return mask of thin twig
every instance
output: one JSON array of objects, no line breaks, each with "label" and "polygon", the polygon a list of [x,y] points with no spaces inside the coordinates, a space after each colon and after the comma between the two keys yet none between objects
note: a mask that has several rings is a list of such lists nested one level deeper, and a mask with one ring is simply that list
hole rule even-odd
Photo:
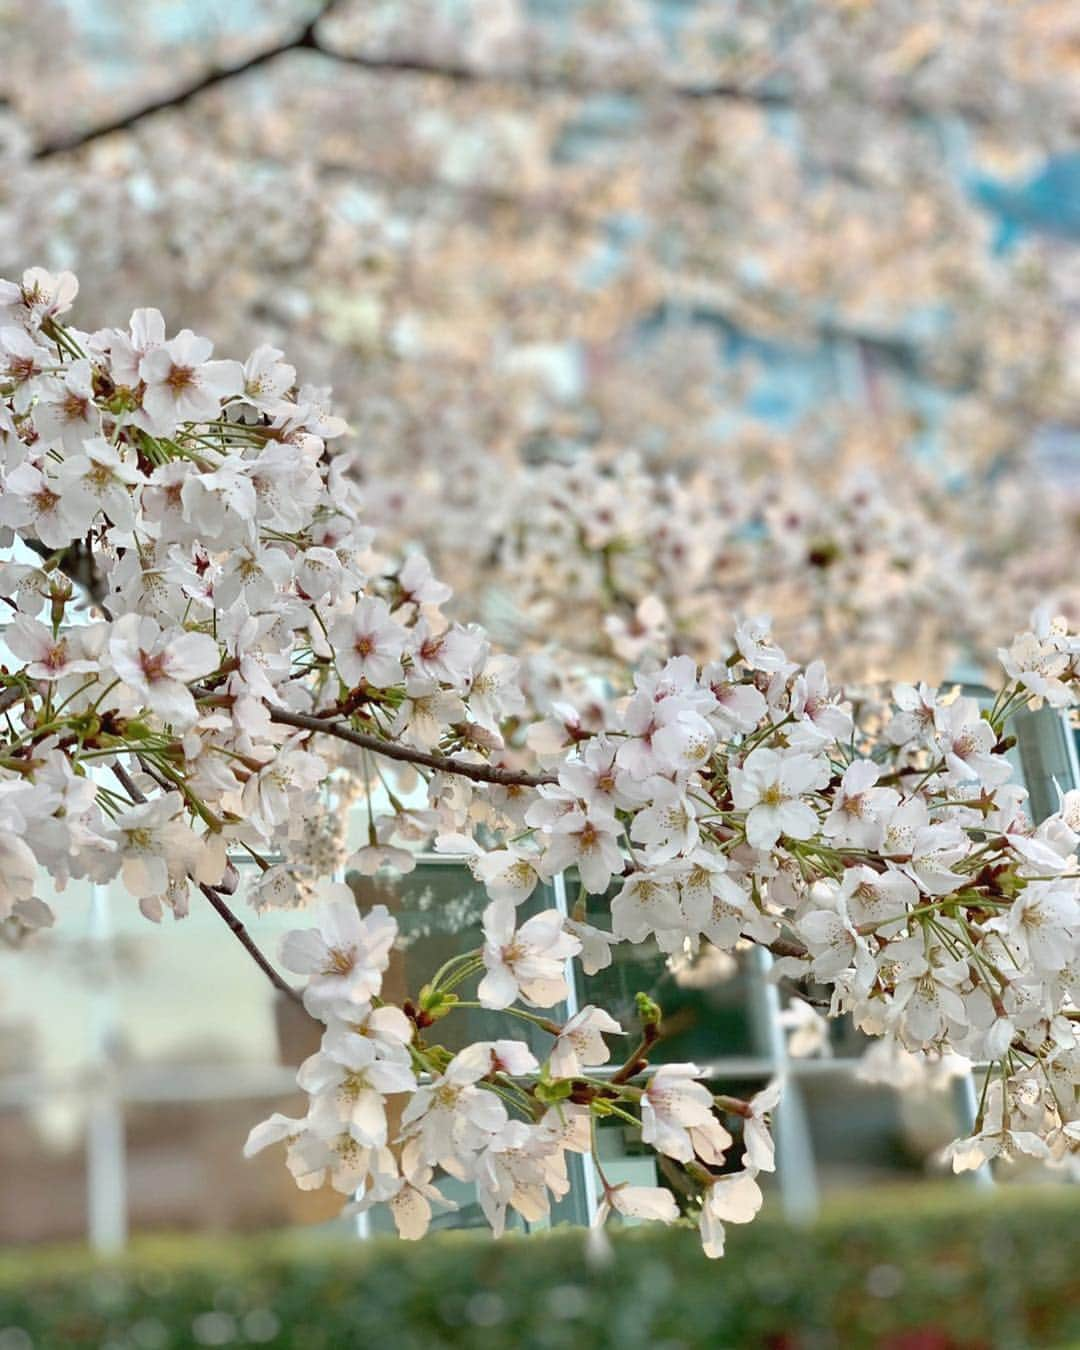
[{"label": "thin twig", "polygon": [[802,945],[782,939],[777,939],[770,943],[760,944],[776,956],[802,958],[808,955],[807,949]]},{"label": "thin twig", "polygon": [[289,984],[272,965],[254,942],[243,923],[236,916],[217,889],[199,882],[200,890],[223,920],[237,939],[276,988],[298,1006],[304,1008],[301,992]]},{"label": "thin twig", "polygon": [[97,125],[43,142],[33,151],[32,159],[41,160],[80,149],[84,146],[114,133],[131,129],[146,118],[167,110],[181,107],[202,93],[271,62],[290,51],[306,49],[319,50],[316,30],[319,24],[341,0],[325,0],[317,12],[303,27],[233,66],[211,69],[181,88],[159,97]]},{"label": "thin twig", "polygon": [[458,758],[424,751],[372,735],[355,731],[344,723],[268,705],[271,720],[277,723],[328,735],[391,759],[415,764],[441,772],[507,787],[535,787],[557,783],[557,776],[550,774],[535,774],[497,767],[483,762],[475,763]]},{"label": "thin twig", "polygon": [[[258,966],[279,991],[300,1007],[304,1006],[301,992],[287,982],[265,956],[251,937],[246,928],[226,902],[219,889],[204,883],[197,883],[199,889]],[[144,804],[148,799],[121,764],[115,762],[110,768],[134,803]]]},{"label": "thin twig", "polygon": [[[102,123],[43,142],[33,151],[33,159],[42,160],[75,150],[114,133],[128,130],[155,114],[184,106],[202,93],[266,65],[293,51],[310,51],[334,62],[375,73],[412,75],[439,79],[457,85],[501,85],[539,92],[569,93],[583,98],[598,95],[640,97],[652,94],[696,102],[723,100],[769,108],[789,108],[800,102],[800,93],[772,85],[725,82],[679,83],[656,78],[604,83],[584,80],[564,71],[546,71],[520,67],[503,72],[408,55],[385,55],[343,51],[327,45],[319,32],[320,25],[340,1],[328,0],[303,27],[232,66],[210,69],[181,88],[165,94]],[[982,125],[991,120],[986,110],[974,104],[939,107],[925,105],[907,95],[879,100],[888,111],[909,117],[955,116]]]},{"label": "thin twig", "polygon": [[26,691],[21,685],[13,685],[0,692],[0,713],[4,712],[22,699],[26,695]]}]

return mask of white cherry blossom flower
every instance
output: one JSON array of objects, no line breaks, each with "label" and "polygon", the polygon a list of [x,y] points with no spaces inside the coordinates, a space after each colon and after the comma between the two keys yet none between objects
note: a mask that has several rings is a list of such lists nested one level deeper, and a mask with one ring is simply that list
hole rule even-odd
[{"label": "white cherry blossom flower", "polygon": [[723,1256],[725,1239],[724,1223],[747,1223],[753,1220],[762,1207],[763,1197],[754,1172],[745,1168],[742,1172],[719,1176],[709,1185],[704,1195],[699,1223],[704,1253],[712,1259]]},{"label": "white cherry blossom flower", "polygon": [[117,449],[100,436],[82,440],[82,453],[71,454],[59,468],[57,479],[68,517],[85,529],[97,518],[99,512],[108,518],[119,532],[129,530],[134,526],[135,514],[131,491],[142,480],[138,470],[126,462]]},{"label": "white cherry blossom flower", "polygon": [[892,788],[876,786],[881,773],[880,767],[869,760],[855,760],[846,768],[842,777],[839,791],[834,798],[832,808],[822,824],[822,832],[826,837],[851,846],[874,849],[880,847],[883,831],[882,818],[892,812],[900,802],[899,793]]},{"label": "white cherry blossom flower", "polygon": [[606,1034],[624,1034],[621,1025],[604,1010],[590,1004],[582,1008],[567,1021],[560,1032],[550,1053],[550,1066],[552,1074],[557,1077],[572,1077],[581,1073],[584,1069],[607,1063],[610,1058],[610,1051],[603,1038]]},{"label": "white cherry blossom flower", "polygon": [[669,1224],[676,1221],[679,1216],[678,1205],[672,1192],[662,1187],[635,1186],[629,1183],[619,1183],[606,1188],[593,1220],[594,1229],[602,1228],[613,1211],[627,1218],[662,1222]]},{"label": "white cherry blossom flower", "polygon": [[769,1123],[769,1114],[778,1104],[781,1094],[781,1084],[779,1079],[775,1079],[751,1099],[748,1105],[748,1113],[743,1120],[743,1141],[745,1152],[745,1168],[755,1174],[762,1171],[771,1172],[775,1170],[775,1149]]},{"label": "white cherry blossom flower", "polygon": [[590,976],[610,966],[613,960],[611,949],[616,940],[613,934],[591,925],[584,921],[567,917],[563,924],[565,931],[578,940],[581,945],[581,950],[578,956],[584,975]]},{"label": "white cherry blossom flower", "polygon": [[678,884],[675,878],[656,873],[636,872],[625,880],[619,892],[611,902],[612,930],[616,939],[639,943],[658,931],[680,928],[685,918],[679,902]]},{"label": "white cherry blossom flower", "polygon": [[619,826],[607,815],[593,811],[587,812],[574,808],[560,816],[551,829],[544,858],[545,871],[552,875],[576,865],[583,884],[590,893],[597,894],[606,890],[613,876],[623,870],[623,858],[619,846]]},{"label": "white cherry blossom flower", "polygon": [[698,1080],[701,1070],[694,1063],[662,1064],[651,1077],[641,1099],[642,1139],[661,1152],[682,1162],[690,1162],[697,1152],[708,1161],[719,1161],[732,1139],[714,1115],[712,1092]]},{"label": "white cherry blossom flower", "polygon": [[400,683],[403,678],[402,656],[406,642],[406,631],[392,619],[386,601],[366,596],[358,604],[352,614],[338,621],[330,630],[330,638],[335,648],[337,665],[342,678],[352,687],[364,681],[376,688],[387,688]]},{"label": "white cherry blossom flower", "polygon": [[518,997],[535,1006],[550,1007],[566,998],[565,961],[580,950],[579,941],[564,931],[562,917],[557,910],[548,910],[525,921],[520,928],[515,928],[516,915],[513,901],[492,901],[484,911],[483,922],[485,941],[483,956],[486,973],[478,988],[478,998],[486,1008],[508,1008]]},{"label": "white cherry blossom flower", "polygon": [[87,629],[62,631],[54,636],[51,628],[23,614],[17,614],[5,630],[4,639],[13,655],[25,662],[25,673],[32,679],[55,681],[70,675],[89,674],[100,670],[102,644],[105,636],[104,625],[96,625]]},{"label": "white cherry blossom flower", "polygon": [[139,375],[145,386],[142,403],[153,434],[170,436],[181,422],[203,422],[217,419],[224,400],[242,393],[244,386],[244,369],[237,361],[210,360],[214,344],[184,328],[173,340],[150,347],[139,362]]},{"label": "white cherry blossom flower", "polygon": [[700,834],[694,803],[682,785],[658,778],[646,784],[650,803],[635,815],[630,832],[632,840],[643,845],[650,863],[654,865],[668,862],[677,855],[690,852],[698,845]]},{"label": "white cherry blossom flower", "polygon": [[747,839],[753,848],[768,849],[784,834],[796,839],[809,839],[819,828],[818,816],[813,807],[802,799],[802,795],[824,786],[828,779],[828,767],[820,760],[808,754],[788,754],[760,746],[749,753],[741,767],[731,769],[731,787],[736,808],[747,811],[746,825]]},{"label": "white cherry blossom flower", "polygon": [[402,1136],[407,1139],[416,1139],[418,1160],[426,1166],[441,1165],[456,1173],[508,1122],[506,1109],[499,1097],[476,1084],[483,1075],[474,1065],[464,1068],[452,1060],[445,1073],[428,1084],[422,1084],[413,1095],[402,1114]]},{"label": "white cherry blossom flower", "polygon": [[212,672],[219,665],[219,650],[216,642],[209,634],[162,629],[153,618],[127,613],[114,623],[109,641],[109,657],[116,674],[144,705],[164,720],[178,726],[189,726],[196,718],[195,702],[188,683]]},{"label": "white cherry blossom flower", "polygon": [[90,361],[83,359],[70,362],[61,374],[41,380],[38,400],[34,408],[34,426],[45,445],[61,445],[69,455],[79,454],[84,440],[98,436],[102,420],[95,404]]},{"label": "white cherry blossom flower", "polygon": [[297,1074],[297,1084],[314,1098],[310,1115],[313,1126],[322,1133],[325,1121],[332,1120],[337,1128],[342,1122],[354,1125],[356,1137],[367,1146],[382,1148],[387,1140],[386,1096],[414,1090],[417,1083],[410,1067],[398,1061],[379,1059],[375,1043],[371,1039],[351,1033],[336,1036],[302,1064]]},{"label": "white cherry blossom flower", "polygon": [[267,344],[262,344],[254,349],[243,365],[243,398],[259,411],[275,411],[283,398],[294,384],[296,376],[296,369],[283,360],[283,352]]},{"label": "white cherry blossom flower", "polygon": [[318,1016],[321,1009],[338,1008],[341,1003],[362,1005],[378,994],[397,933],[397,924],[384,905],[377,905],[361,918],[351,891],[343,884],[328,888],[330,900],[319,913],[318,928],[295,930],[286,935],[282,945],[282,960],[287,969],[309,976],[304,1003]]},{"label": "white cherry blossom flower", "polygon": [[0,308],[7,320],[23,324],[29,331],[36,331],[48,320],[56,318],[70,310],[79,290],[78,279],[72,272],[65,270],[54,275],[41,267],[30,267],[23,272],[21,284],[0,279]]}]

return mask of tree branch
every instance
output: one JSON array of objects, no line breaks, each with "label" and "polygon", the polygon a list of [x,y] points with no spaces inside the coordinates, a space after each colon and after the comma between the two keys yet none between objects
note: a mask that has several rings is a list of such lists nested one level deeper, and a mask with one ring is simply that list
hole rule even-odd
[{"label": "tree branch", "polygon": [[26,690],[22,687],[18,685],[13,685],[0,692],[0,713],[4,712],[18,702],[25,696]]},{"label": "tree branch", "polygon": [[449,756],[426,752],[372,735],[355,731],[344,723],[268,705],[271,721],[316,733],[326,734],[385,757],[426,767],[438,772],[443,772],[505,787],[534,787],[557,783],[557,776],[550,774],[535,774],[497,767],[483,762],[475,763]]},{"label": "tree branch", "polygon": [[[635,97],[656,94],[696,102],[721,100],[772,108],[789,108],[800,102],[797,94],[774,87],[726,82],[683,83],[645,80],[593,83],[563,72],[519,69],[496,71],[402,55],[379,55],[342,51],[327,45],[319,33],[319,26],[341,0],[327,0],[303,27],[232,66],[211,68],[185,86],[120,114],[103,123],[45,141],[35,148],[31,158],[39,161],[76,150],[112,134],[131,129],[152,115],[184,106],[199,95],[295,51],[310,51],[340,64],[380,74],[402,74],[434,78],[458,85],[500,85],[540,92],[562,92],[584,97],[607,95]],[[910,117],[956,115],[980,125],[991,121],[985,110],[975,105],[961,105],[951,109],[926,106],[907,96],[883,100],[888,109]]]},{"label": "tree branch", "polygon": [[43,142],[33,151],[32,158],[39,161],[76,150],[114,133],[131,129],[144,119],[158,113],[183,106],[202,93],[271,62],[291,51],[302,49],[319,49],[316,36],[317,25],[339,4],[341,0],[326,0],[303,27],[289,36],[257,52],[234,66],[210,69],[187,85],[121,114],[106,122]]},{"label": "tree branch", "polygon": [[780,938],[768,944],[763,944],[768,951],[779,957],[789,957],[802,958],[808,955],[807,949],[800,944]]},{"label": "tree branch", "polygon": [[200,890],[224,921],[230,930],[275,987],[299,1007],[304,1008],[303,1000],[301,992],[289,984],[271,964],[252,939],[246,928],[231,909],[217,888],[199,882]]},{"label": "tree branch", "polygon": [[[300,1007],[304,1006],[301,992],[287,982],[264,955],[251,937],[246,928],[226,902],[219,888],[202,883],[197,883],[200,890],[240,943],[278,991]],[[148,800],[122,765],[117,762],[110,766],[114,775],[134,802],[142,804]]]}]

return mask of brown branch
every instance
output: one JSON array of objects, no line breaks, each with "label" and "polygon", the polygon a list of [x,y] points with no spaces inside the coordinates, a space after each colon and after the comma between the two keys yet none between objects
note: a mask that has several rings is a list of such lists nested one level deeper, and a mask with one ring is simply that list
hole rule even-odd
[{"label": "brown branch", "polygon": [[61,154],[71,152],[114,133],[131,129],[144,119],[164,111],[184,106],[200,94],[269,63],[289,52],[301,49],[319,50],[315,31],[320,23],[341,0],[325,0],[319,9],[301,29],[254,54],[233,66],[210,69],[187,85],[120,114],[106,122],[46,141],[35,148],[31,158],[40,161]]},{"label": "brown branch", "polygon": [[[111,134],[129,130],[155,114],[183,107],[201,94],[266,65],[293,51],[310,51],[337,63],[379,74],[404,74],[438,79],[458,85],[499,85],[539,92],[561,92],[583,97],[606,95],[637,97],[655,94],[696,102],[719,100],[744,103],[767,108],[788,108],[799,103],[799,93],[759,84],[750,85],[728,82],[682,83],[646,79],[594,83],[560,71],[533,70],[522,67],[506,71],[493,71],[462,64],[440,62],[419,56],[370,54],[343,51],[327,45],[319,33],[319,26],[341,0],[325,0],[322,6],[303,27],[232,66],[210,68],[186,85],[118,115],[101,124],[55,137],[38,145],[31,156],[38,161],[77,150]],[[927,107],[906,96],[881,100],[887,109],[911,117],[953,114],[981,124],[990,120],[985,110],[971,104],[950,108]]]},{"label": "brown branch", "polygon": [[271,964],[254,942],[244,925],[230,908],[217,888],[199,882],[199,889],[207,899],[254,961],[279,991],[300,1007],[304,1006],[301,992],[289,984]]},{"label": "brown branch", "polygon": [[788,957],[803,958],[809,955],[806,948],[800,944],[783,939],[776,939],[771,943],[763,944],[766,950],[779,957]]},{"label": "brown branch", "polygon": [[[257,965],[279,991],[300,1007],[304,1006],[301,992],[287,982],[264,955],[251,937],[246,928],[226,902],[219,888],[197,882],[199,889]],[[144,805],[148,799],[121,764],[115,762],[110,768],[133,802]]]},{"label": "brown branch", "polygon": [[396,742],[388,741],[374,735],[358,732],[343,723],[268,705],[271,721],[316,733],[326,734],[388,758],[479,781],[507,787],[534,787],[557,783],[557,776],[550,774],[535,774],[497,767],[483,762],[475,763],[442,754],[425,752]]},{"label": "brown branch", "polygon": [[133,802],[137,804],[145,804],[148,800],[144,793],[140,790],[128,773],[118,761],[111,766],[112,772]]},{"label": "brown branch", "polygon": [[[107,578],[99,567],[89,538],[85,541],[79,540],[75,541],[62,550],[56,565],[61,573],[78,586],[108,620],[113,617],[104,602],[108,594]],[[43,559],[48,560],[54,556],[55,551],[32,536],[20,534],[21,542]]]},{"label": "brown branch", "polygon": [[21,685],[13,685],[0,692],[0,713],[5,712],[16,703],[20,701],[26,694],[26,690]]},{"label": "brown branch", "polygon": [[792,101],[788,94],[777,89],[721,82],[702,84],[684,84],[648,79],[605,83],[579,79],[565,72],[536,70],[522,67],[500,71],[403,55],[375,55],[359,52],[347,52],[328,46],[314,31],[304,46],[341,64],[377,73],[405,74],[436,78],[459,85],[499,85],[539,92],[567,93],[585,98],[601,95],[636,97],[660,94],[693,101],[722,100],[744,102],[767,107],[789,107]]}]

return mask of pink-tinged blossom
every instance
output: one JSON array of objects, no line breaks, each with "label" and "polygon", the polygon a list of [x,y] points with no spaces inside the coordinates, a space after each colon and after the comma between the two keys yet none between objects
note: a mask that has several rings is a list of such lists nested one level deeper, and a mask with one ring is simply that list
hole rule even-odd
[{"label": "pink-tinged blossom", "polygon": [[86,675],[100,670],[102,645],[105,637],[105,625],[96,625],[83,629],[70,629],[54,635],[51,627],[18,613],[5,630],[4,639],[12,654],[25,663],[25,672],[31,679],[55,681],[70,675]]},{"label": "pink-tinged blossom", "polygon": [[79,285],[77,277],[70,271],[62,271],[54,275],[40,267],[30,267],[23,272],[21,284],[0,279],[0,319],[21,324],[30,331],[36,331],[48,320],[55,319],[69,311],[78,293]]},{"label": "pink-tinged blossom", "polygon": [[211,361],[213,343],[184,329],[174,338],[146,352],[139,363],[139,375],[145,386],[142,399],[142,407],[149,421],[149,429],[154,435],[171,436],[180,423],[213,421],[219,416],[223,402],[241,393],[244,385],[244,370],[238,361]]},{"label": "pink-tinged blossom", "polygon": [[549,910],[532,917],[515,929],[516,911],[512,901],[492,901],[484,911],[483,925],[485,937],[483,956],[486,973],[478,988],[478,997],[485,1007],[496,1009],[509,1007],[518,997],[535,1006],[550,1007],[566,998],[565,961],[580,950],[580,945],[574,937],[564,931],[562,917],[557,910]]},{"label": "pink-tinged blossom", "polygon": [[411,655],[414,669],[421,675],[434,679],[464,691],[484,642],[480,633],[453,624],[438,632],[434,631],[427,619],[421,618],[412,631]]},{"label": "pink-tinged blossom", "polygon": [[853,734],[853,723],[850,710],[840,705],[840,694],[830,688],[824,662],[814,661],[795,679],[791,699],[791,710],[797,719],[791,739],[792,744],[813,752],[818,746],[831,742],[847,743]]},{"label": "pink-tinged blossom", "polygon": [[732,1139],[713,1113],[713,1095],[699,1079],[701,1071],[694,1063],[662,1064],[651,1077],[641,1099],[642,1139],[664,1154],[682,1162],[690,1162],[697,1153],[710,1163],[720,1162]]},{"label": "pink-tinged blossom", "polygon": [[349,888],[343,885],[327,887],[331,900],[320,910],[317,927],[291,931],[282,943],[282,960],[287,969],[309,977],[304,1002],[317,1015],[342,1003],[356,1005],[365,1004],[378,994],[397,933],[397,924],[384,905],[376,905],[362,918]]},{"label": "pink-tinged blossom", "polygon": [[950,781],[958,783],[974,780],[993,786],[1006,782],[1012,771],[1006,756],[993,753],[998,736],[989,722],[982,718],[976,700],[968,698],[959,698],[946,707],[939,707],[936,714],[936,742],[944,759]]},{"label": "pink-tinged blossom", "polygon": [[544,858],[544,869],[552,875],[576,865],[582,883],[588,892],[598,894],[606,890],[613,876],[623,871],[623,858],[619,846],[619,826],[608,816],[592,811],[586,812],[575,808],[560,816],[551,829]]},{"label": "pink-tinged blossom", "polygon": [[582,1008],[566,1022],[555,1041],[550,1054],[550,1070],[555,1077],[573,1077],[587,1068],[607,1063],[610,1058],[610,1052],[603,1035],[622,1034],[622,1027],[609,1013],[590,1004]]},{"label": "pink-tinged blossom", "polygon": [[430,605],[438,606],[444,604],[451,598],[452,592],[451,588],[435,578],[429,562],[421,553],[410,553],[399,570],[396,580],[401,594],[400,603],[419,606]]},{"label": "pink-tinged blossom", "polygon": [[165,722],[184,727],[195,721],[196,713],[194,698],[187,684],[211,673],[220,661],[217,642],[209,634],[163,629],[151,618],[127,613],[114,623],[109,641],[109,657],[115,673],[142,703]]},{"label": "pink-tinged blossom", "polygon": [[387,688],[400,683],[404,675],[401,658],[406,645],[407,631],[392,619],[386,602],[378,598],[364,597],[351,614],[337,621],[330,630],[330,639],[335,650],[337,666],[342,678],[352,687],[364,682],[376,688]]},{"label": "pink-tinged blossom", "polygon": [[773,642],[770,620],[762,615],[742,621],[736,628],[734,635],[736,647],[749,668],[769,674],[790,674],[795,668],[794,663],[788,662],[784,652]]},{"label": "pink-tinged blossom", "polygon": [[813,756],[799,753],[790,754],[763,747],[752,750],[740,767],[734,767],[729,771],[735,808],[747,811],[746,824],[747,839],[753,848],[770,849],[783,834],[799,840],[811,838],[819,827],[818,815],[812,806],[802,799],[804,795],[824,786],[829,776],[828,764]]},{"label": "pink-tinged blossom", "polygon": [[42,376],[52,369],[54,362],[48,350],[21,328],[0,327],[0,382],[12,388],[12,408],[15,413],[24,413],[29,409],[42,385]]},{"label": "pink-tinged blossom", "polygon": [[726,738],[736,733],[747,733],[753,731],[767,714],[768,704],[763,694],[753,685],[732,682],[730,669],[726,664],[713,663],[703,668],[702,683],[711,690],[716,704],[708,715],[709,719],[717,729],[719,735]]},{"label": "pink-tinged blossom", "polygon": [[59,489],[58,483],[35,465],[26,461],[7,473],[0,498],[0,524],[17,529],[24,527],[42,544],[51,549],[64,548],[80,533],[81,522],[73,516]]},{"label": "pink-tinged blossom", "polygon": [[752,1169],[720,1176],[709,1185],[704,1195],[699,1222],[704,1254],[711,1258],[720,1258],[724,1253],[725,1238],[724,1223],[751,1223],[763,1205],[763,1196]]},{"label": "pink-tinged blossom", "polygon": [[778,1104],[781,1094],[780,1080],[774,1080],[750,1100],[747,1113],[743,1122],[743,1140],[745,1155],[745,1165],[748,1171],[755,1173],[763,1171],[771,1172],[775,1170],[775,1149],[770,1127],[769,1114]]}]

